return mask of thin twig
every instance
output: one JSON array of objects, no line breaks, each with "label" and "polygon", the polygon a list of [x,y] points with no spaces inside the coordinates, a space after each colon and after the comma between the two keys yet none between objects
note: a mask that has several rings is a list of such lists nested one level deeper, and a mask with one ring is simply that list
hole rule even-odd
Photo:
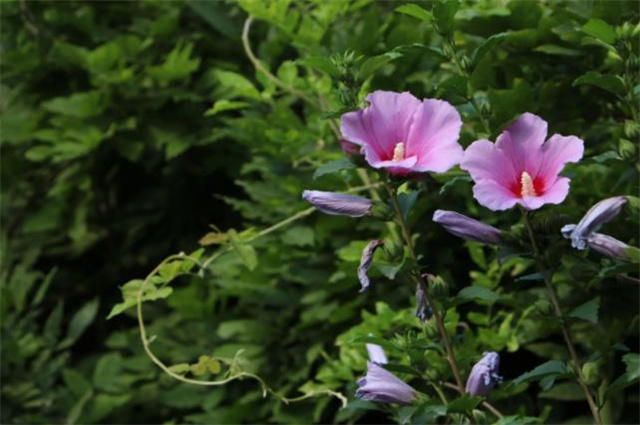
[{"label": "thin twig", "polygon": [[[487,401],[485,399],[482,403],[484,407],[492,413],[497,417],[499,418],[503,418],[503,414],[496,408]],[[448,388],[453,389],[457,391],[462,395],[464,394],[464,391],[461,392],[460,390],[455,384],[447,382],[444,382],[443,385]]]},{"label": "thin twig", "polygon": [[253,19],[250,15],[245,21],[241,38],[244,49],[247,56],[255,68],[257,70],[261,72],[275,85],[285,91],[305,101],[314,107],[319,108],[319,104],[315,100],[293,87],[285,83],[270,72],[260,61],[252,51],[250,43],[249,36],[251,25]]},{"label": "thin twig", "polygon": [[560,322],[563,336],[571,357],[574,371],[576,375],[576,380],[584,393],[588,403],[595,422],[598,425],[602,424],[602,421],[599,410],[588,387],[585,382],[582,373],[582,367],[568,328],[564,320],[562,312],[556,292],[546,272],[543,258],[538,247],[531,223],[527,211],[522,210],[530,241],[532,245],[537,265],[543,278],[550,300],[551,298],[555,313]]},{"label": "thin twig", "polygon": [[[464,391],[464,388],[457,365],[454,353],[444,325],[442,316],[437,307],[429,298],[429,293],[428,288],[419,272],[412,275],[417,284],[423,288],[427,301],[432,309],[437,328],[444,343],[446,352],[446,357],[452,371],[460,392]],[[389,184],[385,181],[384,185],[388,193],[394,207],[403,236],[408,246],[410,255],[413,261],[417,263],[417,258],[414,247],[409,228],[399,204],[396,196]]]}]

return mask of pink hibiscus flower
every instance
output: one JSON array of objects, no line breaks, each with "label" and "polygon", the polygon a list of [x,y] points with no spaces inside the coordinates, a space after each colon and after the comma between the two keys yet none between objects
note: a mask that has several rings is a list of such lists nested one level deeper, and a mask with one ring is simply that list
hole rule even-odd
[{"label": "pink hibiscus flower", "polygon": [[355,144],[362,146],[366,161],[374,168],[383,168],[392,174],[402,176],[412,172],[444,172],[460,162],[464,149],[457,143],[462,122],[457,110],[447,102],[434,99],[419,100],[408,92],[400,93],[381,91],[376,91],[366,96],[369,106],[363,109],[344,114],[341,119],[341,131],[344,139]]},{"label": "pink hibiscus flower", "polygon": [[582,140],[575,136],[565,136],[554,134],[545,142],[547,131],[547,122],[530,113],[525,113],[500,134],[495,144],[486,139],[473,142],[466,150],[461,163],[461,169],[468,171],[475,183],[473,190],[475,199],[482,205],[494,211],[512,208],[517,203],[530,210],[536,209],[547,203],[560,204],[568,195],[570,178],[557,176],[567,162],[577,162],[582,158],[584,149]]}]

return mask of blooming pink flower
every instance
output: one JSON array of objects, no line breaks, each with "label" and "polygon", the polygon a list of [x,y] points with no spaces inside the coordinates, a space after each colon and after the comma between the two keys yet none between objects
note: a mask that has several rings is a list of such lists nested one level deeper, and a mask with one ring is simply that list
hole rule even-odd
[{"label": "blooming pink flower", "polygon": [[362,146],[366,160],[373,168],[385,168],[389,173],[402,176],[412,172],[443,172],[458,164],[463,154],[463,148],[457,143],[462,122],[457,110],[447,102],[434,99],[419,100],[407,92],[401,93],[382,91],[376,91],[366,96],[369,106],[363,109],[344,114],[341,119],[341,132],[345,140]]},{"label": "blooming pink flower", "polygon": [[495,144],[487,140],[477,140],[467,148],[461,163],[461,168],[469,172],[475,183],[473,190],[474,196],[479,203],[494,211],[512,208],[517,203],[530,210],[539,208],[546,203],[560,204],[568,195],[570,179],[557,176],[567,162],[578,162],[583,156],[583,141],[575,136],[565,136],[554,134],[545,142],[547,131],[547,123],[539,117],[530,113],[525,113],[500,134]]}]

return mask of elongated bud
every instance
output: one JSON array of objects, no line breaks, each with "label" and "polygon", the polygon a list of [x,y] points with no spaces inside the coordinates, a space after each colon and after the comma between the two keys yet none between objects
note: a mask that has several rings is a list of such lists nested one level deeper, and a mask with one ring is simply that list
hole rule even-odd
[{"label": "elongated bud", "polygon": [[443,210],[435,210],[433,217],[433,221],[443,226],[449,232],[461,238],[478,242],[490,244],[496,244],[500,242],[500,231],[494,227],[456,212]]},{"label": "elongated bud", "polygon": [[498,375],[499,365],[499,355],[495,352],[487,352],[483,354],[482,359],[474,365],[469,375],[466,385],[466,393],[475,396],[487,396],[491,390],[496,385],[502,382],[502,377]]},{"label": "elongated bud", "polygon": [[384,243],[382,239],[378,239],[370,242],[366,245],[362,253],[361,261],[359,266],[357,272],[358,277],[361,284],[361,288],[360,292],[366,291],[370,285],[370,280],[367,274],[371,266],[373,261],[373,257],[375,250],[379,247]]},{"label": "elongated bud", "polygon": [[359,399],[384,403],[408,404],[416,399],[416,393],[414,389],[403,381],[374,362],[368,362],[366,376],[357,381],[358,388],[355,395]]},{"label": "elongated bud", "polygon": [[331,215],[341,215],[353,217],[358,217],[370,215],[374,203],[368,199],[345,194],[330,192],[310,190],[305,190],[302,196],[305,200],[324,213]]},{"label": "elongated bud", "polygon": [[370,361],[377,364],[382,365],[388,363],[386,354],[381,346],[377,344],[373,344],[367,343],[366,348],[368,352]]},{"label": "elongated bud", "polygon": [[427,300],[426,293],[425,283],[421,282],[417,284],[416,291],[416,308],[415,315],[420,321],[424,322],[428,320],[432,317],[433,313],[432,309]]},{"label": "elongated bud", "polygon": [[588,247],[606,256],[624,261],[636,263],[640,260],[640,250],[637,248],[629,245],[611,236],[594,232],[589,235],[587,242]]},{"label": "elongated bud", "polygon": [[362,155],[361,150],[361,146],[344,139],[340,139],[339,142],[340,146],[342,150],[347,156],[354,155]]},{"label": "elongated bud", "polygon": [[626,197],[622,196],[617,196],[602,200],[590,208],[573,230],[569,233],[569,226],[564,226],[561,231],[564,237],[569,236],[572,242],[572,246],[577,249],[582,250],[586,248],[588,239],[592,232],[596,231],[605,223],[616,217],[620,212],[622,208],[627,201]]}]

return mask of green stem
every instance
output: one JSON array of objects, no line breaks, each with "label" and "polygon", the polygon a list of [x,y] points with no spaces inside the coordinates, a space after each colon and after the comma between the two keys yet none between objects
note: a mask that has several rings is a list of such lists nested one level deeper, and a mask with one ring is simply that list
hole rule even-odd
[{"label": "green stem", "polygon": [[[428,287],[424,281],[419,271],[414,270],[412,276],[415,282],[423,288],[426,299],[432,309],[435,322],[441,337],[444,343],[446,352],[446,357],[455,379],[459,391],[464,394],[464,387],[457,365],[453,350],[444,325],[443,318],[434,302],[429,297]],[[411,236],[410,230],[399,204],[395,193],[386,180],[384,184],[395,210],[400,228],[406,243],[409,249],[411,259],[417,264],[417,257],[415,253],[414,245]]]},{"label": "green stem", "polygon": [[[471,75],[465,67],[463,66],[458,57],[457,47],[456,46],[452,36],[450,35],[445,38],[445,39],[452,53],[449,58],[456,66],[458,70],[459,74],[464,75],[468,81],[471,79]],[[490,126],[488,120],[484,115],[481,109],[474,98],[471,92],[470,86],[468,86],[467,89],[468,90],[467,95],[468,100],[475,110],[486,133],[489,135],[491,134]]]},{"label": "green stem", "polygon": [[593,417],[596,424],[601,425],[602,421],[598,407],[588,387],[585,382],[582,372],[582,366],[570,334],[568,327],[565,323],[557,294],[545,269],[544,260],[538,247],[528,213],[522,210],[526,227],[534,252],[536,262],[542,276],[550,299],[553,305],[555,314],[560,321],[563,337],[570,354],[571,359],[577,382],[583,391],[590,408]]}]

